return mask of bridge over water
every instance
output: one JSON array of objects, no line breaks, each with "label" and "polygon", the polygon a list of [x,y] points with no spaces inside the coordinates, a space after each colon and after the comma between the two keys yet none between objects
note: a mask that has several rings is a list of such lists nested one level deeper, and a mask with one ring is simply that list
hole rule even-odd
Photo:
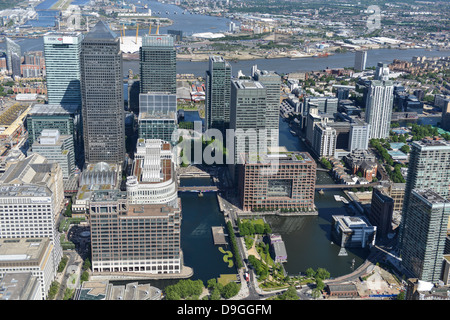
[{"label": "bridge over water", "polygon": [[[354,185],[338,184],[317,184],[315,187],[316,190],[327,189],[348,189],[364,187],[372,187],[380,184],[380,182],[376,182],[374,183],[370,183],[361,185],[361,184]],[[181,192],[215,192],[219,191],[218,187],[216,186],[187,186],[183,187],[178,187],[178,191]]]}]

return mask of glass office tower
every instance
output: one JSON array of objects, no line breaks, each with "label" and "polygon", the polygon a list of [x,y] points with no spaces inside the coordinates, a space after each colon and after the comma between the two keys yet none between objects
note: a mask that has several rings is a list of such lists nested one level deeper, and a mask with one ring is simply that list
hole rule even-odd
[{"label": "glass office tower", "polygon": [[176,52],[174,46],[174,38],[170,35],[147,35],[142,38],[142,46],[140,49],[140,93],[165,92],[172,94],[176,94]]},{"label": "glass office tower", "polygon": [[230,116],[231,81],[231,66],[223,57],[217,56],[211,56],[209,59],[209,70],[206,71],[205,114],[206,129],[215,128],[223,131],[229,128]]},{"label": "glass office tower", "polygon": [[83,36],[81,33],[49,33],[43,36],[44,42],[44,51],[46,66],[47,94],[49,104],[75,104],[81,106],[80,75],[80,61],[81,43]]}]

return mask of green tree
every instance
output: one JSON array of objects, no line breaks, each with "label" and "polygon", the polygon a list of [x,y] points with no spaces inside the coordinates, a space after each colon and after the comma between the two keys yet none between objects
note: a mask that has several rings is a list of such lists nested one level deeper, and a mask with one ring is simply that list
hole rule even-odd
[{"label": "green tree", "polygon": [[83,270],[88,270],[91,266],[91,264],[89,258],[86,258],[83,265]]},{"label": "green tree", "polygon": [[237,295],[240,289],[240,285],[239,285],[235,282],[230,282],[223,286],[223,287],[221,291],[221,295],[226,299],[229,299],[234,296]]},{"label": "green tree", "polygon": [[306,276],[309,278],[313,278],[315,276],[316,272],[311,267],[307,269],[306,272]]}]

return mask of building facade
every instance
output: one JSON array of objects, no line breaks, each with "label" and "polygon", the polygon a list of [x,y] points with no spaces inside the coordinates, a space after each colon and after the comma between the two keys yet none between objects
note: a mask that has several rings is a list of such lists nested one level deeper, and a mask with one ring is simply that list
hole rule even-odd
[{"label": "building facade", "polygon": [[83,131],[86,163],[106,162],[111,163],[122,163],[125,158],[125,131],[123,86],[122,55],[120,48],[119,38],[114,34],[104,22],[100,21],[83,39],[81,47],[81,82],[82,104]]},{"label": "building facade", "polygon": [[367,51],[361,50],[359,50],[355,52],[355,60],[354,67],[355,71],[364,71],[366,67],[367,57]]},{"label": "building facade", "polygon": [[370,82],[367,94],[365,120],[370,126],[370,133],[368,137],[378,139],[383,138],[387,138],[389,134],[391,120],[393,105],[393,82],[389,80],[374,80]]},{"label": "building facade", "polygon": [[258,156],[259,160],[253,161],[249,155],[242,155],[242,164],[238,166],[238,188],[241,206],[244,211],[273,210],[282,209],[290,212],[297,211],[314,211],[314,204],[315,184],[316,176],[316,164],[312,157],[306,152],[288,152],[284,153],[261,155]]},{"label": "building facade", "polygon": [[46,66],[47,94],[49,104],[74,104],[81,107],[81,90],[80,86],[81,72],[80,62],[81,44],[83,37],[82,33],[49,33],[43,36],[44,42],[44,50]]},{"label": "building facade", "polygon": [[19,44],[15,42],[11,39],[7,37],[6,38],[6,47],[7,65],[8,73],[14,77],[20,77],[21,75],[20,64],[21,66],[21,48]]},{"label": "building facade", "polygon": [[174,38],[170,35],[161,35],[145,35],[142,39],[142,45],[139,50],[140,58],[140,93],[165,92],[172,94],[176,94],[176,51],[174,47]]},{"label": "building facade", "polygon": [[[27,297],[31,300],[46,300],[52,282],[56,276],[57,266],[52,258],[55,248],[49,238],[32,237],[30,238],[4,238],[0,239],[0,279],[12,275],[16,275],[16,279],[20,280],[22,275],[25,277],[22,289],[18,294],[17,300],[21,300]],[[17,287],[17,282],[11,283],[11,287]]]},{"label": "building facade", "polygon": [[177,128],[177,99],[176,94],[156,93],[139,94],[139,106],[138,129],[138,135],[139,139],[158,139],[175,143],[178,141],[172,141],[172,136]]},{"label": "building facade", "polygon": [[73,138],[71,135],[61,135],[57,129],[44,129],[41,133],[39,140],[34,143],[31,149],[33,153],[37,153],[43,156],[51,163],[58,163],[62,170],[63,179],[66,180],[70,178],[75,172],[75,162]]},{"label": "building facade", "polygon": [[92,259],[92,269],[94,273],[117,272],[135,272],[157,274],[180,273],[182,268],[182,254],[180,240],[181,216],[181,201],[176,208],[158,204],[127,204],[126,193],[118,191],[95,191],[90,202],[91,241]]},{"label": "building facade", "polygon": [[279,117],[280,103],[281,81],[281,77],[276,72],[256,69],[253,75],[253,79],[263,84],[266,88],[266,96],[267,94],[266,103],[266,115],[265,119],[266,123],[266,128],[268,131],[268,139],[271,140],[274,145],[278,145],[279,141]]},{"label": "building facade", "polygon": [[206,129],[215,128],[223,131],[229,128],[230,120],[231,82],[231,74],[232,70],[231,66],[223,57],[217,56],[211,56],[209,59],[209,68],[206,72],[205,108],[205,119]]},{"label": "building facade", "polygon": [[442,197],[447,198],[449,194],[450,168],[450,143],[443,140],[439,140],[428,138],[418,141],[414,141],[411,145],[411,150],[409,160],[404,196],[402,216],[402,221],[400,227],[400,243],[402,243],[402,235],[409,226],[410,198],[413,189],[431,189]]},{"label": "building facade", "polygon": [[447,232],[447,227],[450,215],[450,202],[435,192],[429,189],[413,189],[409,198],[408,215],[407,225],[403,233],[402,258],[402,265],[416,277],[423,281],[435,283],[441,279],[444,257],[444,251]]},{"label": "building facade", "polygon": [[377,236],[380,238],[386,238],[392,231],[392,221],[394,206],[394,200],[386,193],[380,188],[375,187],[372,193],[372,197],[370,209],[369,222],[377,227]]},{"label": "building facade", "polygon": [[171,144],[168,142],[157,139],[146,139],[148,140],[139,139],[132,168],[131,174],[127,179],[127,196],[129,204],[165,204],[176,207],[178,204],[177,181],[176,173]]}]

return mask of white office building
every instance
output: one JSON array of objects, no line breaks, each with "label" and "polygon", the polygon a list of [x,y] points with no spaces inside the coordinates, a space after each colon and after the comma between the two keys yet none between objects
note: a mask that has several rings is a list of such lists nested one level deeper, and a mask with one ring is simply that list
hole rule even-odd
[{"label": "white office building", "polygon": [[370,84],[367,95],[366,104],[365,120],[370,126],[369,138],[372,139],[387,138],[389,134],[392,113],[394,96],[393,94],[394,86],[392,81],[388,80],[372,80]]},{"label": "white office building", "polygon": [[50,239],[46,237],[38,238],[33,237],[31,238],[20,238],[22,239],[12,238],[0,239],[0,279],[13,275],[19,280],[23,277],[21,282],[16,281],[14,286],[22,286],[19,292],[10,291],[9,288],[0,288],[5,290],[2,294],[11,294],[10,298],[14,299],[13,293],[19,294],[16,299],[39,300],[46,300],[52,282],[56,276],[57,265],[51,257],[55,256],[55,248]]},{"label": "white office building", "polygon": [[132,169],[132,175],[127,178],[127,198],[129,204],[164,204],[172,206],[176,208],[178,206],[177,181],[175,165],[171,144],[165,141],[157,139],[139,139],[136,150],[135,157]]},{"label": "white office building", "polygon": [[358,149],[361,150],[367,150],[368,148],[369,139],[370,125],[358,119],[354,119],[354,121],[350,124],[349,147],[349,151],[351,152]]},{"label": "white office building", "polygon": [[336,149],[336,145],[337,133],[335,129],[329,126],[327,126],[326,121],[320,122],[322,123],[317,123],[314,127],[314,133],[312,147],[313,145],[313,150],[317,157],[330,157],[335,156]]}]

